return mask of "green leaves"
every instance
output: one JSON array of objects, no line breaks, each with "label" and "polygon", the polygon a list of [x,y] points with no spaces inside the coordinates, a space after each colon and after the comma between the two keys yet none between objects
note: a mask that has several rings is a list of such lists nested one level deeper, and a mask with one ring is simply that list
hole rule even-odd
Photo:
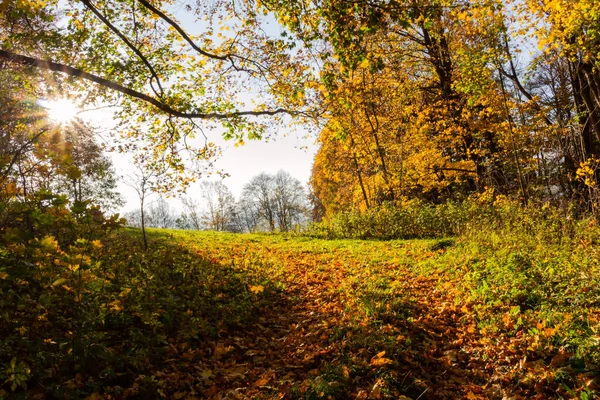
[{"label": "green leaves", "polygon": [[27,382],[29,378],[31,371],[28,365],[22,361],[16,358],[12,358],[5,372],[7,378],[5,383],[9,383],[11,391],[15,392],[18,388],[27,389]]}]

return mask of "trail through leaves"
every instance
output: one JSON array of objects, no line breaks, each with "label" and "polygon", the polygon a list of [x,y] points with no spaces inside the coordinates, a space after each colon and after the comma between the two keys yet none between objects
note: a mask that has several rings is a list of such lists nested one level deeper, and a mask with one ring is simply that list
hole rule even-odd
[{"label": "trail through leaves", "polygon": [[549,397],[556,394],[557,384],[553,370],[564,363],[568,355],[556,355],[551,363],[543,360],[529,360],[521,350],[521,338],[490,334],[476,326],[469,304],[457,302],[457,284],[444,274],[419,274],[410,266],[414,263],[434,259],[443,252],[428,251],[424,242],[353,242],[285,241],[281,237],[265,236],[261,240],[203,236],[200,241],[181,236],[199,256],[222,265],[245,271],[249,280],[248,289],[262,305],[256,322],[241,325],[232,330],[219,330],[217,337],[204,346],[193,346],[186,343],[174,345],[166,368],[155,375],[164,381],[165,395],[183,398],[238,399],[251,398],[416,398],[425,399]]}]

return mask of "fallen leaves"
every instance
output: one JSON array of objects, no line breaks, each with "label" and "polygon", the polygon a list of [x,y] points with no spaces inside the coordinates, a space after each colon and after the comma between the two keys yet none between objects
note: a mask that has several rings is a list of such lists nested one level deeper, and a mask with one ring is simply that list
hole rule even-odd
[{"label": "fallen leaves", "polygon": [[275,374],[273,370],[269,369],[261,375],[259,379],[255,381],[253,385],[256,387],[259,387],[264,386],[268,383],[273,379],[275,379]]},{"label": "fallen leaves", "polygon": [[[173,325],[160,350],[161,365],[138,380],[140,385],[149,379],[165,397],[178,399],[279,398],[434,399],[466,398],[471,399],[549,396],[558,390],[554,370],[571,371],[573,353],[558,350],[534,358],[531,353],[542,347],[543,340],[555,337],[557,326],[535,322],[532,335],[522,329],[524,314],[519,307],[498,305],[483,310],[490,315],[497,315],[498,327],[477,318],[483,306],[463,297],[456,278],[441,271],[419,271],[414,265],[417,261],[434,264],[449,253],[429,252],[421,242],[367,242],[299,240],[284,240],[279,236],[224,235],[181,232],[168,239],[179,241],[178,253],[190,248],[185,262],[210,271],[198,286],[207,291],[201,295],[212,300],[207,313],[183,296],[176,285],[169,286],[165,296],[178,296],[171,306],[181,310],[172,320],[167,307],[151,309],[140,323]],[[137,282],[120,288],[105,306],[114,315],[125,316],[139,289]],[[597,385],[590,376],[581,379],[590,389]],[[153,292],[147,297],[152,305],[161,296]],[[186,328],[196,333],[186,337]],[[200,289],[191,287],[191,294]]]},{"label": "fallen leaves", "polygon": [[369,398],[374,399],[379,399],[382,397],[381,394],[383,383],[381,380],[378,380],[373,386],[370,392],[369,397]]},{"label": "fallen leaves", "polygon": [[[217,358],[223,365],[228,359],[247,364],[246,374],[230,374],[225,366],[216,368],[211,380],[221,386],[219,394],[237,386],[248,398],[263,390],[285,394],[294,386],[305,396],[368,398],[489,398],[510,393],[512,376],[518,376],[518,345],[530,343],[513,336],[496,342],[495,331],[488,326],[479,326],[474,318],[477,305],[470,302],[455,303],[460,294],[457,283],[440,271],[429,276],[416,274],[401,265],[412,265],[408,260],[425,261],[442,253],[422,252],[417,245],[410,244],[397,247],[373,243],[350,244],[313,242],[301,245],[274,237],[247,240],[242,237],[230,237],[236,244],[227,248],[209,245],[204,248],[203,257],[238,266],[246,271],[252,266],[252,281],[262,285],[248,284],[248,291],[254,295],[267,295],[266,278],[276,280],[285,288],[279,304],[272,303],[247,335],[237,332],[234,348]],[[521,315],[509,309],[499,318],[505,327],[513,329]],[[543,369],[526,369],[537,376],[546,376],[548,366]],[[495,384],[487,385],[491,370],[495,371]],[[554,364],[565,361],[563,356],[555,359]],[[248,262],[247,254],[253,254],[252,263]],[[261,335],[250,341],[250,334]],[[535,393],[533,382],[529,388]],[[542,325],[544,335],[548,328]],[[411,387],[404,393],[402,387]]]},{"label": "fallen leaves", "polygon": [[372,366],[379,367],[389,365],[393,363],[393,360],[383,357],[386,353],[386,351],[382,351],[379,353],[371,359],[370,363]]}]

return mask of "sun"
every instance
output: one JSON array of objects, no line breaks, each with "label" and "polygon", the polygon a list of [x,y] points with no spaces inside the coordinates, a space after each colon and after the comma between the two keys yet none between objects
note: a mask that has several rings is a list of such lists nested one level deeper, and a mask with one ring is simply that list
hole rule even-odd
[{"label": "sun", "polygon": [[60,124],[69,122],[75,118],[80,111],[74,103],[67,99],[63,99],[53,100],[44,102],[44,105],[48,112],[48,117],[52,120]]}]

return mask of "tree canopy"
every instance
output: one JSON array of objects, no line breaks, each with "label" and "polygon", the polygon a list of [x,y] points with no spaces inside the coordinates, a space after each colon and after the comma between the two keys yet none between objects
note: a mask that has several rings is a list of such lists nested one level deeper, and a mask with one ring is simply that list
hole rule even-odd
[{"label": "tree canopy", "polygon": [[6,0],[0,8],[0,60],[3,68],[36,70],[49,96],[60,94],[78,98],[83,105],[98,103],[120,106],[116,114],[120,124],[118,129],[126,143],[119,148],[138,152],[138,160],[147,167],[159,170],[168,165],[173,183],[186,185],[195,175],[185,173],[186,167],[198,162],[205,168],[218,152],[206,139],[205,130],[220,128],[225,138],[242,142],[246,138],[254,139],[262,137],[269,126],[274,130],[287,116],[305,118],[314,115],[314,109],[306,100],[317,96],[310,84],[311,65],[306,62],[306,49],[295,45],[297,41],[278,28],[267,26],[268,17],[256,12],[252,3],[215,1],[209,5],[189,4],[179,13],[174,2],[122,1],[95,2],[89,1],[55,1],[27,2]]},{"label": "tree canopy", "polygon": [[[600,144],[600,112],[598,6],[594,1],[440,0],[389,0],[384,2],[327,0],[222,0],[177,7],[174,2],[139,0],[25,2],[4,0],[0,9],[0,59],[5,67],[40,71],[47,91],[72,93],[86,103],[101,101],[119,105],[119,128],[126,142],[120,148],[137,151],[137,160],[158,171],[170,166],[164,190],[189,183],[195,176],[186,172],[185,165],[208,165],[219,152],[202,138],[206,129],[221,127],[224,136],[242,143],[245,138],[258,138],[294,118],[301,122],[319,120],[321,151],[314,164],[314,191],[331,214],[337,205],[363,208],[414,196],[435,202],[492,187],[498,192],[518,196],[524,203],[531,198],[556,198],[557,192],[593,204]],[[524,54],[532,45],[540,49]]]}]

